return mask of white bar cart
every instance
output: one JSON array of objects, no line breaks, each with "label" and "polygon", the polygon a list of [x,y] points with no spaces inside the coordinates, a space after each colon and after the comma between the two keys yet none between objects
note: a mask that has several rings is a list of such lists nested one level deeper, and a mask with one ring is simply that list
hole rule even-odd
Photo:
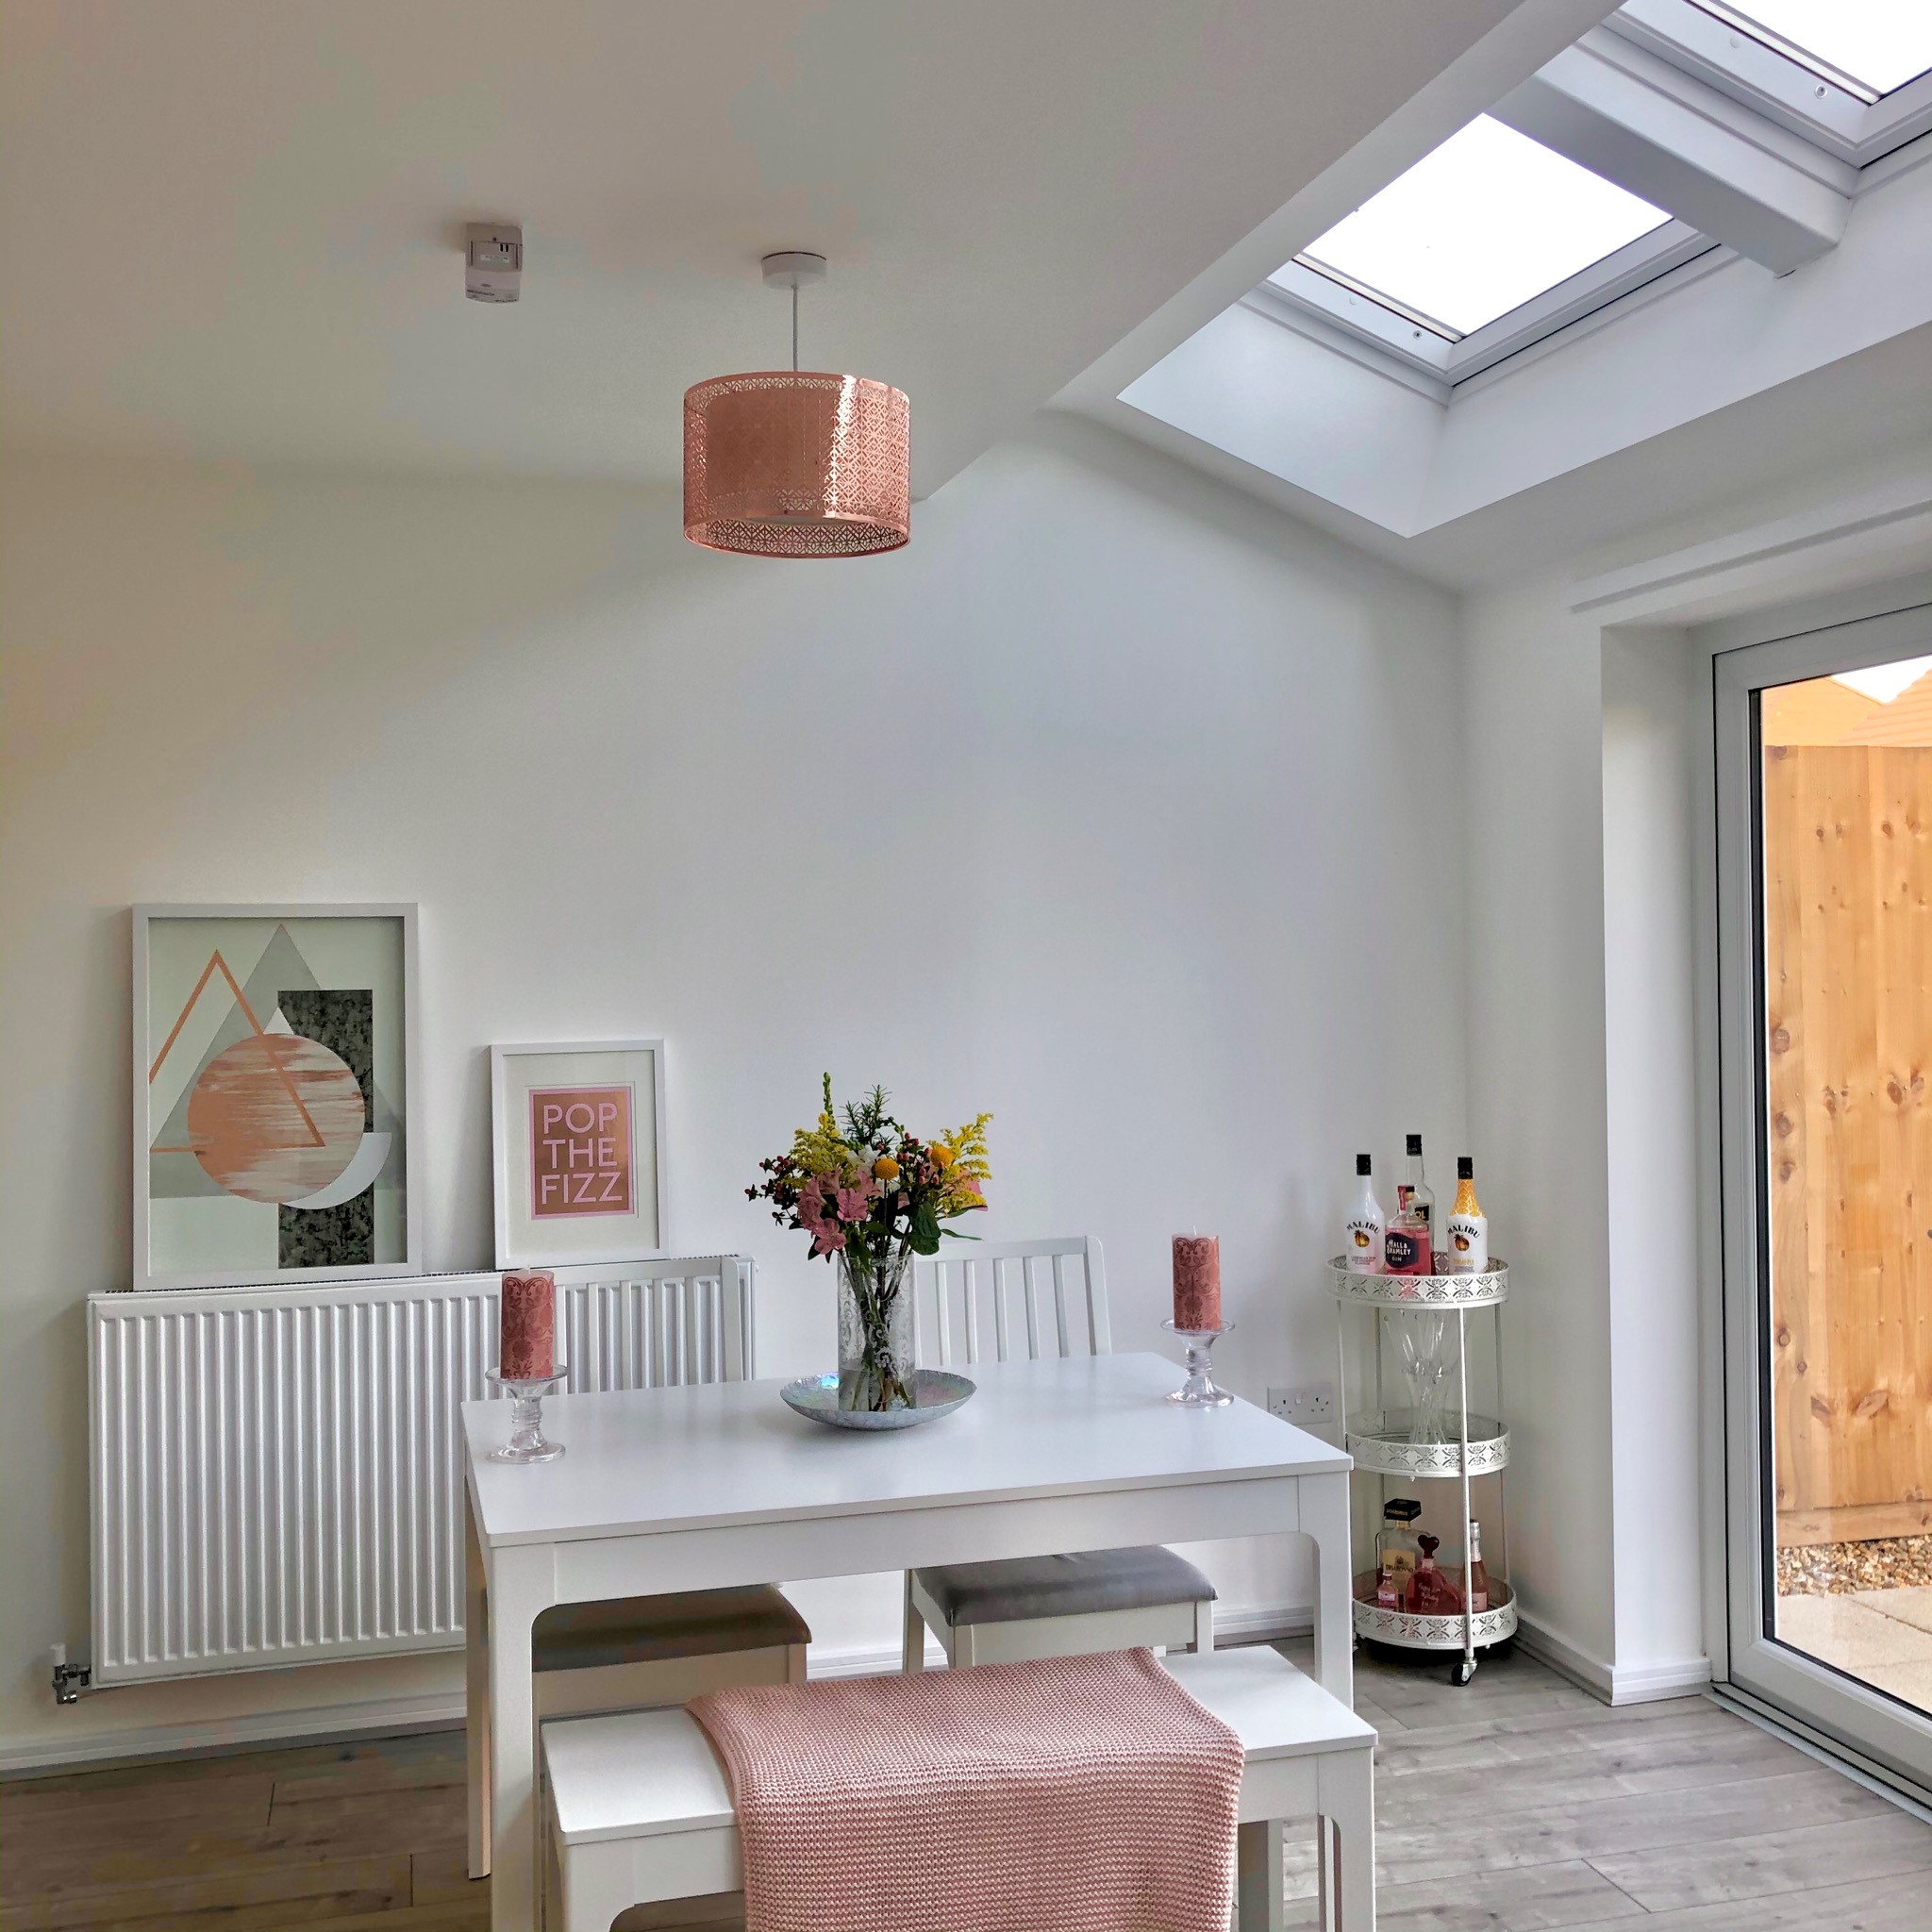
[{"label": "white bar cart", "polygon": [[[1499,1259],[1482,1272],[1410,1275],[1356,1273],[1338,1256],[1328,1262],[1329,1287],[1338,1307],[1339,1401],[1342,1437],[1357,1474],[1374,1479],[1378,1500],[1386,1497],[1388,1478],[1458,1483],[1462,1530],[1461,1613],[1427,1616],[1377,1605],[1375,1566],[1355,1575],[1353,1615],[1356,1636],[1415,1650],[1461,1653],[1452,1667],[1452,1682],[1466,1686],[1476,1670],[1477,1652],[1513,1637],[1519,1621],[1508,1572],[1507,1523],[1498,1484],[1496,1562],[1488,1562],[1489,1607],[1472,1612],[1467,1525],[1473,1521],[1472,1478],[1503,1472],[1509,1459],[1509,1437],[1503,1419],[1470,1411],[1468,1346],[1473,1316],[1488,1311],[1497,1410],[1502,1411],[1500,1309],[1508,1293],[1508,1263]],[[1391,1407],[1384,1393],[1391,1349],[1411,1391],[1407,1407]],[[1372,1407],[1349,1409],[1351,1329],[1357,1345],[1368,1349],[1356,1385]],[[1447,1342],[1453,1324],[1456,1406],[1446,1403]]]}]

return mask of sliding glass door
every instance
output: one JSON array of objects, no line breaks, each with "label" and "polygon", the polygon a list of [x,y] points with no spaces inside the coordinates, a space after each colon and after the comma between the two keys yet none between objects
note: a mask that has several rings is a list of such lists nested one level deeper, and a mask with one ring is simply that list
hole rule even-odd
[{"label": "sliding glass door", "polygon": [[1717,734],[1730,1675],[1735,1687],[1852,1750],[1898,1781],[1932,1789],[1932,608],[1719,654],[1714,662]]}]

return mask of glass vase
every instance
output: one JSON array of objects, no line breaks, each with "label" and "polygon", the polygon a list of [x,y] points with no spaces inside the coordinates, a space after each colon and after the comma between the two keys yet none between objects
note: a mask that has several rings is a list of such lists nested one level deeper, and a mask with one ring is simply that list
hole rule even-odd
[{"label": "glass vase", "polygon": [[1446,1316],[1436,1309],[1405,1309],[1396,1324],[1398,1357],[1411,1394],[1409,1440],[1415,1443],[1439,1444],[1450,1440],[1445,1426],[1446,1377],[1451,1362],[1447,1347]]},{"label": "glass vase", "polygon": [[896,1242],[882,1256],[854,1241],[839,1253],[839,1400],[841,1409],[879,1411],[913,1406],[914,1364],[913,1316],[909,1245]]}]

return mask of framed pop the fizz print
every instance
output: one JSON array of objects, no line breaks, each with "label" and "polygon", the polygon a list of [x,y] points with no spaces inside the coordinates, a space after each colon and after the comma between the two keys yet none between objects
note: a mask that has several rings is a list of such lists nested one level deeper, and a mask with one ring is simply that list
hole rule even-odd
[{"label": "framed pop the fizz print", "polygon": [[499,1046],[491,1048],[496,1266],[641,1259],[667,1254],[663,1178],[663,1042],[658,1039],[609,1042]]},{"label": "framed pop the fizz print", "polygon": [[133,1281],[137,1289],[342,1281],[421,1273],[420,1166],[409,1150],[416,1096],[415,907],[405,905],[292,905],[283,906],[139,906],[133,908]]}]

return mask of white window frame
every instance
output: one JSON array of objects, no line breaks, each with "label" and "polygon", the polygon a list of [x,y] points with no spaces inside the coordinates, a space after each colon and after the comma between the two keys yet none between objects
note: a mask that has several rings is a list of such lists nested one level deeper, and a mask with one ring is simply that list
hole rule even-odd
[{"label": "white window frame", "polygon": [[1798,631],[1775,612],[1717,623],[1699,638],[1710,652],[1710,749],[1715,833],[1706,882],[1715,905],[1711,978],[1703,998],[1719,1107],[1717,1174],[1721,1189],[1721,1365],[1709,1364],[1722,1387],[1724,1611],[1711,1649],[1728,1695],[1814,1739],[1915,1802],[1932,1800],[1932,1718],[1769,1634],[1769,1441],[1764,1404],[1764,1327],[1770,1308],[1760,1137],[1763,1119],[1761,872],[1756,695],[1765,687],[1920,655],[1932,632],[1932,605],[1918,604],[1874,615],[1813,619]]},{"label": "white window frame", "polygon": [[[1647,148],[1643,159],[1668,161],[1663,190],[1680,174],[1689,209],[1717,233],[1676,218],[1468,335],[1332,269],[1296,258],[1249,294],[1241,305],[1446,405],[1459,384],[1591,317],[1605,320],[1683,283],[1676,271],[1702,258],[1699,275],[1742,253],[1781,273],[1831,248],[1856,193],[1914,159],[1899,150],[1932,132],[1932,72],[1874,101],[1723,18],[1724,0],[1627,0],[1621,9],[1492,110],[1511,125],[1510,106],[1548,75],[1544,94],[1564,92],[1559,67],[1574,89],[1591,56],[1609,72],[1636,63],[1630,78],[1651,91],[1640,102],[1600,108],[1600,112],[1630,117],[1609,131]],[[1645,198],[1669,205],[1654,180],[1619,180],[1619,150],[1594,152],[1587,108],[1580,124],[1524,129]],[[1690,115],[1709,142],[1724,124],[1732,200],[1713,199],[1704,172],[1720,165],[1710,155],[1680,154],[1671,115]],[[1632,173],[1646,173],[1631,152]]]},{"label": "white window frame", "polygon": [[1780,53],[1757,35],[1764,30],[1729,25],[1721,16],[1722,0],[1702,7],[1691,0],[1629,0],[1603,24],[1608,31],[1642,48],[1850,165],[1863,167],[1932,128],[1932,72],[1874,101],[1835,78],[1824,64]]},{"label": "white window frame", "polygon": [[1445,400],[1455,385],[1717,248],[1718,243],[1682,222],[1671,220],[1475,330],[1463,335],[1331,270],[1293,259],[1249,297],[1247,306],[1276,320],[1293,322],[1282,309],[1289,303],[1309,311],[1364,345],[1436,379]]}]

